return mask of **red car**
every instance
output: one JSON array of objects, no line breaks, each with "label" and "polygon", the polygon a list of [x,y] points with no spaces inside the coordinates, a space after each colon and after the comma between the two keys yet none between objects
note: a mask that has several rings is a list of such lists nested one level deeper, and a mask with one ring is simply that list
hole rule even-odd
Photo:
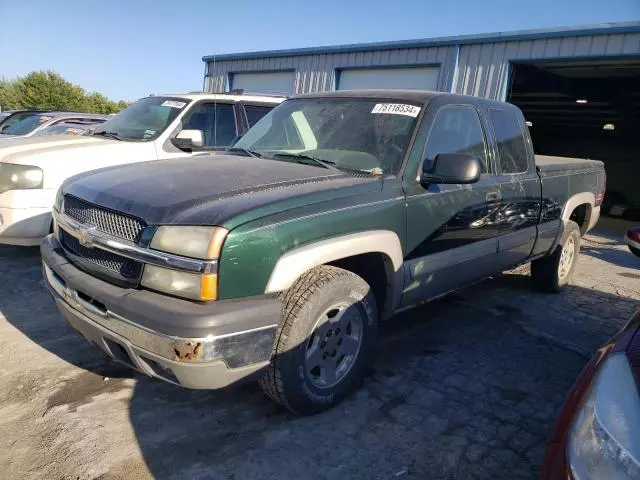
[{"label": "red car", "polygon": [[597,480],[640,479],[640,308],[621,331],[597,352],[584,369],[567,397],[554,431],[548,444],[541,470],[540,478],[546,480]]},{"label": "red car", "polygon": [[627,230],[625,237],[625,242],[628,246],[631,252],[640,257],[640,226],[636,226],[631,228]]}]

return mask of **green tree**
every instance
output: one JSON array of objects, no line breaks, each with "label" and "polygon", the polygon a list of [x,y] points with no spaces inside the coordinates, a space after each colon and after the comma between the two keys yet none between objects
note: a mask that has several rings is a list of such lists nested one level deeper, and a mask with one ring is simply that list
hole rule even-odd
[{"label": "green tree", "polygon": [[88,93],[82,88],[67,81],[54,71],[38,71],[12,80],[0,79],[0,106],[4,109],[47,109],[110,114],[118,112],[127,106],[126,102],[115,102],[110,100],[102,94],[96,92]]},{"label": "green tree", "polygon": [[129,103],[123,100],[121,100],[116,103],[117,111],[120,111],[128,107],[129,105]]},{"label": "green tree", "polygon": [[93,113],[97,113],[106,114],[116,113],[121,110],[116,102],[113,102],[103,95],[97,92],[93,92],[86,96],[86,106],[87,110]]}]

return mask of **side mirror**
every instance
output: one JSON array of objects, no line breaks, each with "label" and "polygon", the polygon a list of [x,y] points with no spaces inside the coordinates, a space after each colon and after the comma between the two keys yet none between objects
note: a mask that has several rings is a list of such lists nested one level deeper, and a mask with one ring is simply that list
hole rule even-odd
[{"label": "side mirror", "polygon": [[172,144],[181,150],[190,151],[194,148],[198,148],[203,146],[203,134],[201,130],[190,129],[186,129],[179,132],[176,136],[171,139]]},{"label": "side mirror", "polygon": [[431,167],[427,161],[424,162],[420,182],[425,187],[431,184],[469,184],[477,182],[480,177],[482,169],[481,163],[477,156],[467,154],[455,153],[438,154]]}]

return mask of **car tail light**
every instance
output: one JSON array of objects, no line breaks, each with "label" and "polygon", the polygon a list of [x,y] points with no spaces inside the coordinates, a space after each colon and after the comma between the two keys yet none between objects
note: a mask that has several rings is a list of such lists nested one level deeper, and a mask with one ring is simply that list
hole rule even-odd
[{"label": "car tail light", "polygon": [[597,195],[595,195],[595,206],[599,206],[602,202],[607,189],[607,179],[606,170],[604,173],[604,177],[603,188],[601,193]]}]

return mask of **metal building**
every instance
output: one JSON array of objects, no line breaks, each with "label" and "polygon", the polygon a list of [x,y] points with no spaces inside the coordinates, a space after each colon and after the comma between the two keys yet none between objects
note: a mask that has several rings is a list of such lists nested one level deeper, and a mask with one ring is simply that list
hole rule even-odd
[{"label": "metal building", "polygon": [[640,22],[595,25],[591,26],[413,40],[205,56],[204,90],[217,92],[239,89],[291,94],[354,88],[403,88],[447,91],[509,101],[519,106],[530,124],[536,150],[541,153],[602,159],[607,163],[608,184],[617,201],[640,207],[640,189],[637,185],[640,172]]}]

